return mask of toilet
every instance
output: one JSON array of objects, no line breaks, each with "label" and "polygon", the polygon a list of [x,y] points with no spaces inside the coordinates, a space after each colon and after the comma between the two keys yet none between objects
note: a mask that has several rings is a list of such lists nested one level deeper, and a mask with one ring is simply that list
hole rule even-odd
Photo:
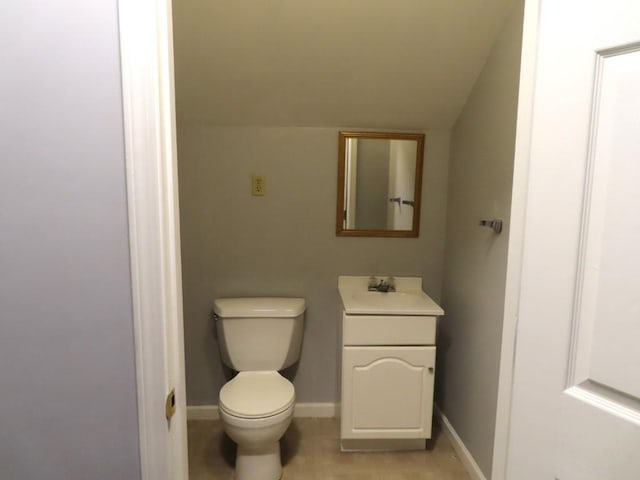
[{"label": "toilet", "polygon": [[218,339],[222,361],[229,367],[239,373],[220,389],[218,405],[221,423],[225,432],[237,445],[235,480],[279,480],[282,475],[279,441],[291,423],[295,400],[295,392],[293,384],[278,372],[295,363],[300,357],[304,323],[305,300],[301,298],[262,297],[258,298],[221,298],[214,301]]}]

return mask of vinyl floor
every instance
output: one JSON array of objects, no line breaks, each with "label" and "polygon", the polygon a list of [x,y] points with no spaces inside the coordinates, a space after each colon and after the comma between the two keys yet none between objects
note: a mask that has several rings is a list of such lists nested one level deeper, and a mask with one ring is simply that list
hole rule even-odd
[{"label": "vinyl floor", "polygon": [[[434,423],[434,432],[426,450],[394,452],[341,453],[339,445],[339,426],[336,418],[295,418],[281,441],[284,480],[471,480],[446,437]],[[236,448],[234,443],[224,434],[219,421],[207,420],[188,421],[189,463],[190,480],[232,480]]]}]

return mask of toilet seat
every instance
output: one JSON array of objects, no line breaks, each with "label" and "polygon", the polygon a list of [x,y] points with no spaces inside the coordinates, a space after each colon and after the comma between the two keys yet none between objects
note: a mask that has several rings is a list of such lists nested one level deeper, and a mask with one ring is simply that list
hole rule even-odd
[{"label": "toilet seat", "polygon": [[295,390],[293,384],[282,376],[276,371],[244,371],[225,384],[220,391],[219,398],[219,408],[232,416],[243,418],[263,418],[276,415],[292,407],[295,401]]}]

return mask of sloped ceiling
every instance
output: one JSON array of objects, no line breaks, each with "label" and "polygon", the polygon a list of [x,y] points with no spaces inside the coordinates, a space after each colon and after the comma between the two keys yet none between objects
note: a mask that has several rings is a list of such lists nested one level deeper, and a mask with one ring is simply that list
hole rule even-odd
[{"label": "sloped ceiling", "polygon": [[402,129],[450,128],[461,110],[512,4],[510,0],[173,0],[176,95],[178,122],[194,122],[215,125],[313,126]]}]

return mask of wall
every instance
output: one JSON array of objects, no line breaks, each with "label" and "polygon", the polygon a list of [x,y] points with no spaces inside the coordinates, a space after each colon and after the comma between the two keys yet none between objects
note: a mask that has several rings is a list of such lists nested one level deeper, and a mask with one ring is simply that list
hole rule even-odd
[{"label": "wall", "polygon": [[387,228],[387,204],[389,176],[390,150],[390,141],[378,139],[358,139],[358,149],[356,193],[356,225],[357,229],[383,230]]},{"label": "wall", "polygon": [[[335,223],[338,128],[248,127],[210,127],[179,124],[178,143],[188,403],[192,405],[217,404],[217,393],[225,380],[210,316],[213,298],[220,296],[283,295],[305,297],[308,307],[304,344],[295,382],[298,402],[332,402],[337,400],[338,329],[341,306],[337,290],[337,275],[342,274],[365,274],[386,273],[423,276],[425,289],[436,299],[440,298],[444,241],[446,186],[449,135],[447,131],[427,131],[420,238],[411,239],[335,237]],[[253,172],[266,174],[266,197],[250,196],[250,176]]]},{"label": "wall", "polygon": [[495,235],[492,230],[478,225],[480,218],[509,218],[513,163],[522,23],[522,2],[518,2],[499,36],[463,110],[452,131],[445,263],[443,289],[443,305],[446,315],[441,323],[438,352],[439,376],[437,392],[437,402],[486,476],[490,478],[496,410],[509,224],[505,225],[502,235]]},{"label": "wall", "polygon": [[117,2],[10,0],[3,2],[0,53],[6,67],[0,77],[0,159],[0,383],[3,397],[0,401],[0,476],[3,480],[136,479],[140,477],[124,165],[117,14]]}]

